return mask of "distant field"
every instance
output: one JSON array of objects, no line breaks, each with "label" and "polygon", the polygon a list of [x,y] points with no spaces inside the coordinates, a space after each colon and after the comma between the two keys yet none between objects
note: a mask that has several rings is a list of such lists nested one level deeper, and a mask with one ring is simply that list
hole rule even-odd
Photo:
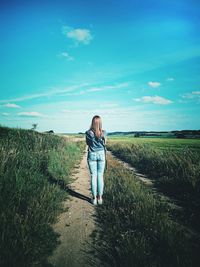
[{"label": "distant field", "polygon": [[113,141],[122,143],[123,142],[127,143],[128,144],[140,144],[142,145],[147,144],[154,148],[165,149],[176,149],[189,148],[193,150],[199,150],[200,148],[200,139],[188,139],[168,138],[161,138],[156,137],[152,138],[148,137],[142,137],[138,138],[127,136],[121,137],[123,136],[108,136],[108,141]]}]

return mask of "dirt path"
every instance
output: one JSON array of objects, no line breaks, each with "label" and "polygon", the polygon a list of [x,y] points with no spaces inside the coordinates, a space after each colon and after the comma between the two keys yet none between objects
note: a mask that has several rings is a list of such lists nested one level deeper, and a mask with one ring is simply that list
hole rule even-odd
[{"label": "dirt path", "polygon": [[66,200],[65,206],[69,210],[61,214],[59,221],[54,228],[60,235],[59,239],[61,243],[54,252],[49,261],[53,266],[58,267],[65,267],[69,266],[72,267],[77,266],[79,267],[90,266],[86,261],[87,257],[86,253],[83,252],[87,250],[90,240],[90,236],[94,228],[94,220],[93,216],[94,212],[94,206],[90,202],[90,184],[88,168],[87,169],[86,151],[78,169],[77,173],[74,174],[75,181],[70,185],[69,191],[71,200]]},{"label": "dirt path", "polygon": [[150,179],[145,175],[140,173],[133,167],[129,164],[124,161],[123,161],[115,156],[114,155],[111,151],[108,151],[107,154],[112,157],[123,165],[123,167],[132,171],[133,173],[134,171],[134,173],[138,179],[142,181],[145,185],[150,186],[154,187],[153,186],[154,181],[151,179]]},{"label": "dirt path", "polygon": [[177,202],[174,198],[166,196],[165,194],[158,191],[154,184],[156,182],[152,179],[150,179],[145,175],[140,173],[133,167],[129,164],[122,160],[118,158],[110,151],[107,151],[108,155],[113,158],[117,161],[121,163],[123,166],[125,168],[133,172],[137,179],[138,179],[143,182],[146,186],[150,187],[153,192],[158,195],[166,201],[167,201],[169,205],[172,209],[181,210],[182,208],[175,202]]},{"label": "dirt path", "polygon": [[[49,262],[55,267],[88,267],[92,266],[87,262],[87,253],[85,253],[89,246],[91,240],[90,236],[93,231],[95,227],[94,222],[94,216],[95,208],[90,202],[91,195],[90,190],[90,177],[87,164],[87,160],[86,158],[87,154],[85,150],[85,153],[79,167],[73,177],[75,180],[70,186],[69,192],[70,196],[70,201],[68,198],[65,202],[64,205],[68,210],[60,215],[59,221],[54,227],[55,231],[60,234],[59,242],[60,240],[60,245],[56,249],[53,254],[49,259]],[[139,179],[143,181],[147,185],[152,187],[153,185],[152,181],[145,176],[137,172],[133,167],[117,158],[109,151],[107,156],[115,158],[115,160],[120,161],[123,165],[123,167],[133,171]],[[95,266],[99,266],[97,262]]]}]

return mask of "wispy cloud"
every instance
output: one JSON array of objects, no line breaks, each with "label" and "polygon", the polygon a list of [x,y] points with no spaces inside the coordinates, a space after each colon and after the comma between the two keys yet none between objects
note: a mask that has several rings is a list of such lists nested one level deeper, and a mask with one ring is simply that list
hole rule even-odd
[{"label": "wispy cloud", "polygon": [[[24,95],[26,96],[19,97],[17,98],[0,100],[0,103],[13,102],[22,102],[28,100],[36,99],[39,98],[43,98],[52,96],[67,95],[80,95],[84,94],[88,92],[92,92],[105,90],[112,89],[118,89],[126,87],[130,86],[129,85],[129,83],[122,83],[118,84],[101,86],[97,87],[91,87],[88,89],[78,91],[78,89],[83,88],[90,86],[91,85],[87,83],[83,83],[83,84],[68,86],[62,88],[57,87],[49,89],[48,91],[36,94]],[[19,105],[7,103],[8,104],[2,105],[6,107],[15,108],[20,107]]]},{"label": "wispy cloud", "polygon": [[83,95],[83,94],[96,92],[105,91],[113,89],[117,89],[124,88],[129,86],[129,83],[119,83],[121,84],[107,85],[101,86],[91,87],[88,89],[83,90],[76,92],[69,92],[68,94],[68,91],[65,95],[71,96],[78,95]]},{"label": "wispy cloud", "polygon": [[104,104],[100,104],[99,107],[102,108],[114,108],[119,107],[119,104],[115,103],[102,103]]},{"label": "wispy cloud", "polygon": [[128,87],[129,85],[129,83],[122,83],[118,84],[111,85],[107,85],[92,87],[88,89],[83,90],[75,92],[68,92],[65,94],[63,95],[71,96],[82,95],[84,94],[98,92],[103,91],[112,90]]},{"label": "wispy cloud", "polygon": [[200,91],[191,91],[193,92],[183,94],[181,97],[183,98],[181,99],[185,99],[183,100],[185,101],[181,100],[178,102],[185,103],[186,103],[190,100],[195,100],[196,102],[196,99],[199,104],[200,100]]},{"label": "wispy cloud", "polygon": [[61,88],[57,88],[57,87],[49,89],[48,91],[36,94],[32,94],[16,98],[3,100],[0,100],[0,103],[5,103],[9,101],[14,102],[20,102],[24,101],[38,98],[47,97],[51,96],[58,95],[68,92],[71,92],[83,87],[88,86],[88,84],[81,84],[79,85],[74,85]]},{"label": "wispy cloud", "polygon": [[69,38],[73,40],[76,44],[80,43],[81,44],[88,45],[91,41],[93,38],[93,37],[89,29],[77,28],[75,29],[71,27],[67,26],[63,26],[62,29],[62,33]]},{"label": "wispy cloud", "polygon": [[200,96],[200,91],[194,91],[193,90],[192,95],[196,95]]},{"label": "wispy cloud", "polygon": [[109,89],[117,89],[124,88],[129,86],[129,83],[128,82],[124,82],[126,83],[122,83],[113,85],[108,85],[96,87],[92,87],[88,89],[87,88],[87,92],[91,92],[102,91]]},{"label": "wispy cloud", "polygon": [[62,57],[63,57],[69,61],[74,61],[74,58],[71,56],[66,52],[63,52],[59,55]]},{"label": "wispy cloud", "polygon": [[[22,107],[18,105],[13,103],[6,103],[8,104],[4,104],[3,106],[9,108],[20,108]],[[6,102],[7,102],[7,101],[6,100]]]},{"label": "wispy cloud", "polygon": [[151,87],[155,88],[160,87],[161,83],[155,81],[152,81],[148,82],[148,85]]},{"label": "wispy cloud", "polygon": [[149,103],[163,105],[167,105],[172,103],[174,102],[170,100],[163,97],[157,96],[144,96],[140,98],[134,98],[133,100],[138,102]]},{"label": "wispy cloud", "polygon": [[41,113],[34,111],[30,111],[32,112],[21,112],[17,114],[18,116],[25,117],[44,117],[45,115]]},{"label": "wispy cloud", "polygon": [[85,94],[87,91],[88,90],[80,90],[82,91],[68,93],[64,94],[63,95],[63,96],[67,95],[68,96],[76,96]]},{"label": "wispy cloud", "polygon": [[3,112],[2,115],[5,116],[9,116],[11,114],[9,113]]},{"label": "wispy cloud", "polygon": [[101,87],[93,87],[89,89],[88,88],[87,92],[95,92],[105,90],[105,88]]},{"label": "wispy cloud", "polygon": [[170,77],[165,80],[167,81],[174,81],[174,78],[172,77]]}]

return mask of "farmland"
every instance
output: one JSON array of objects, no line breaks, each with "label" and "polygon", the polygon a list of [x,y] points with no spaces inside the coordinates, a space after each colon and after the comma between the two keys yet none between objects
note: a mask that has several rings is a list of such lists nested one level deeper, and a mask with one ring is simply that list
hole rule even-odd
[{"label": "farmland", "polygon": [[67,196],[66,191],[62,190],[58,184],[67,185],[70,181],[72,171],[75,166],[81,159],[84,146],[81,142],[74,143],[57,136],[46,134],[42,134],[30,130],[16,129],[1,127],[0,130],[0,205],[1,209],[0,218],[0,231],[1,235],[0,242],[0,266],[47,266],[47,258],[52,252],[58,244],[58,235],[53,230],[52,225],[56,222],[59,215],[63,210],[63,201]]},{"label": "farmland", "polygon": [[145,144],[146,146],[146,144],[154,148],[165,150],[166,149],[171,149],[176,150],[180,149],[189,148],[193,150],[199,151],[200,149],[200,139],[188,139],[168,138],[160,138],[156,137],[152,138],[148,137],[144,138],[136,138],[128,136],[111,136],[113,137],[109,137],[109,139],[110,143],[117,142],[117,143],[136,144],[141,144],[139,145]]}]

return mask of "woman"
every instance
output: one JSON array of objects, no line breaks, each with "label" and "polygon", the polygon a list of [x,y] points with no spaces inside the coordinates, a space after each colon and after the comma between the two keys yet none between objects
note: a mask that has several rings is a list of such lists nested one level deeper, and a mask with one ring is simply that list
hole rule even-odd
[{"label": "woman", "polygon": [[102,204],[103,200],[102,200],[104,185],[104,181],[103,177],[105,166],[105,142],[106,132],[102,130],[102,121],[100,116],[97,115],[92,118],[92,122],[90,128],[86,133],[86,142],[88,146],[88,154],[87,159],[91,177],[91,189],[93,197],[92,201],[93,205]]}]

